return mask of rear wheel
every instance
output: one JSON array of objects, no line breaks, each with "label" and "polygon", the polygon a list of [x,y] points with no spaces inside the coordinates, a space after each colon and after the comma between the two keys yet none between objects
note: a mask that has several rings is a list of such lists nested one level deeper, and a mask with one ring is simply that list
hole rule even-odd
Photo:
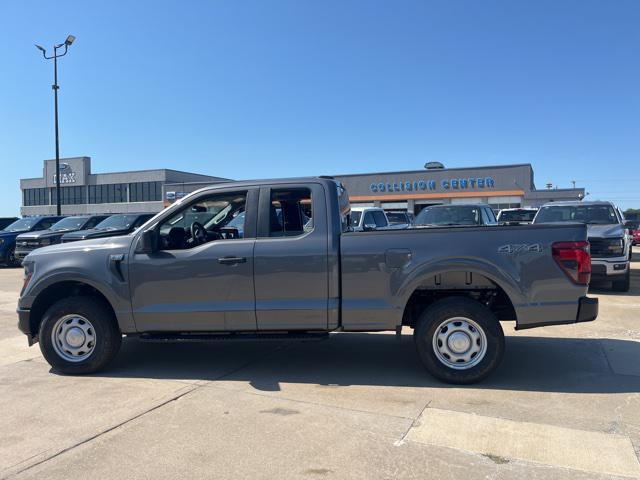
[{"label": "rear wheel", "polygon": [[422,362],[430,374],[442,381],[455,384],[468,384],[477,382],[485,378],[500,364],[504,351],[504,336],[500,323],[492,312],[485,306],[471,299],[462,297],[450,297],[435,302],[422,313],[413,332],[418,353]]},{"label": "rear wheel", "polygon": [[65,374],[85,374],[95,372],[105,367],[115,356],[120,348],[122,336],[117,326],[117,322],[109,308],[101,301],[94,298],[78,296],[63,299],[55,303],[46,311],[40,326],[39,337],[40,347],[44,357],[51,366]]},{"label": "rear wheel", "polygon": [[612,282],[612,290],[619,292],[628,292],[630,289],[630,265],[629,265],[623,279]]}]

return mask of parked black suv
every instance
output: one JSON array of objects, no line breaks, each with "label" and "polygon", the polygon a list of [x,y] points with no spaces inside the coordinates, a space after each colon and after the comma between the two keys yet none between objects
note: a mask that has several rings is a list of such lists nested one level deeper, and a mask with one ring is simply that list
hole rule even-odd
[{"label": "parked black suv", "polygon": [[107,218],[109,215],[95,215],[91,216],[77,216],[64,218],[56,223],[46,230],[41,230],[20,234],[16,239],[15,256],[17,261],[21,261],[32,251],[41,247],[60,243],[63,235],[69,232],[94,228],[98,224]]},{"label": "parked black suv", "polygon": [[81,240],[108,237],[125,235],[130,233],[140,226],[155,214],[145,214],[135,213],[133,214],[118,214],[110,216],[91,229],[80,230],[67,233],[62,236],[62,243],[66,243]]}]

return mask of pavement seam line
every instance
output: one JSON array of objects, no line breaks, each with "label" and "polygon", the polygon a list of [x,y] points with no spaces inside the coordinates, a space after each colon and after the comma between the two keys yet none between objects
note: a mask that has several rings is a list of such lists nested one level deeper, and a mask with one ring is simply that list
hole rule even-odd
[{"label": "pavement seam line", "polygon": [[432,402],[432,400],[429,400],[418,414],[413,420],[403,435],[400,439],[394,442],[394,446],[400,446],[404,444],[408,440],[406,440],[411,430],[416,424],[419,419]]}]

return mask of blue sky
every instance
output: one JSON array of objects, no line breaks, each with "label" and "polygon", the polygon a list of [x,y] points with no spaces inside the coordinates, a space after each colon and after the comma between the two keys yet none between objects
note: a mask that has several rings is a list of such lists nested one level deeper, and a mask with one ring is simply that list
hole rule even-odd
[{"label": "blue sky", "polygon": [[33,43],[49,46],[72,33],[78,38],[60,64],[61,156],[91,155],[94,172],[166,167],[235,178],[351,173],[421,168],[426,161],[438,160],[450,167],[531,162],[539,189],[549,181],[561,187],[585,186],[592,199],[612,199],[625,208],[640,205],[640,1],[348,1],[125,1],[96,2],[68,0],[64,2],[2,2],[0,9],[0,60],[0,159],[2,163],[0,215],[17,214],[20,201],[18,179],[42,175],[42,159],[54,157],[53,129],[52,64],[43,60]]}]

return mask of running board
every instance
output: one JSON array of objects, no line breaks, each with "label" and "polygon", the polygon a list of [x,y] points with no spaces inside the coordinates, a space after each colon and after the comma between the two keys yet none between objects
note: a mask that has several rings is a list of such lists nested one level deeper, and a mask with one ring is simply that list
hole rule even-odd
[{"label": "running board", "polygon": [[329,338],[329,332],[313,332],[269,333],[257,333],[251,332],[249,333],[146,333],[141,334],[133,337],[146,342],[166,343],[173,342],[219,342],[242,341],[320,341]]}]

